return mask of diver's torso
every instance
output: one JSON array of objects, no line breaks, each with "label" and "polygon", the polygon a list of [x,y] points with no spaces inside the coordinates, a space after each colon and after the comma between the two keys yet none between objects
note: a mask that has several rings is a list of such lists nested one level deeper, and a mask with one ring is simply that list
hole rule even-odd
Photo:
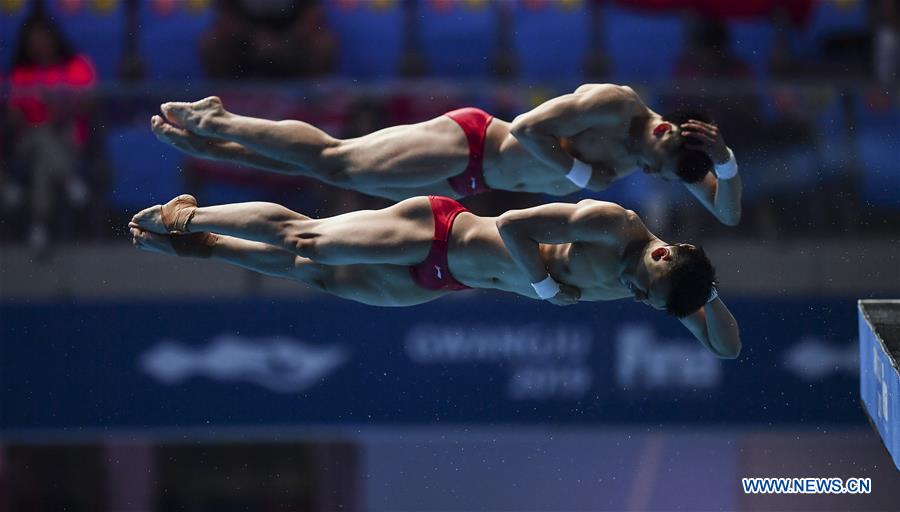
[{"label": "diver's torso", "polygon": [[[451,272],[455,279],[470,287],[502,290],[534,298],[536,297],[529,278],[512,259],[504,244],[497,228],[495,217],[479,217],[469,213],[463,213],[456,218],[451,233],[448,259]],[[619,280],[619,272],[623,251],[622,247],[610,245],[575,243],[561,244],[540,244],[541,255],[551,275],[559,282],[569,284],[582,290],[581,300],[588,301],[610,300],[631,296],[630,292]]]},{"label": "diver's torso", "polygon": [[[509,133],[509,123],[495,118],[488,129],[485,152],[485,181],[491,188],[516,191],[564,195],[576,192],[580,189],[572,183],[561,173],[536,158]],[[629,129],[628,122],[616,126],[591,128],[561,142],[563,148],[572,156],[602,169],[595,168],[587,189],[602,190],[613,182],[637,170],[636,157],[628,151],[626,145]]]}]

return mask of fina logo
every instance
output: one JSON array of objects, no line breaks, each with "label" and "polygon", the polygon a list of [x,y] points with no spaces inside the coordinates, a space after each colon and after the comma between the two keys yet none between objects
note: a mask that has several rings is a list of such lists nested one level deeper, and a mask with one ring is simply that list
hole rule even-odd
[{"label": "fina logo", "polygon": [[693,339],[658,339],[652,328],[645,325],[632,324],[624,326],[616,335],[616,381],[619,386],[631,391],[648,389],[669,390],[711,389],[720,385],[722,372],[720,362],[701,345]]},{"label": "fina logo", "polygon": [[162,340],[140,356],[139,365],[142,370],[161,383],[172,386],[194,376],[201,376],[220,381],[241,381],[253,383],[275,392],[288,393],[302,392],[321,382],[349,359],[345,349],[338,346],[322,347],[305,344],[295,339],[283,337],[259,338],[249,338],[231,335],[221,335],[214,338],[204,347],[194,348],[173,340]]}]

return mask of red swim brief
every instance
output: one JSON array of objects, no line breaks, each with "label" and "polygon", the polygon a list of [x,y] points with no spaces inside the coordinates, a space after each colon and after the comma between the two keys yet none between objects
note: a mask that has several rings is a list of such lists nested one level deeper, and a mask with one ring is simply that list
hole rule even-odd
[{"label": "red swim brief", "polygon": [[468,210],[456,201],[450,198],[441,196],[428,196],[433,213],[435,226],[433,240],[430,250],[425,260],[418,264],[410,267],[410,273],[415,283],[423,288],[431,290],[463,290],[468,288],[453,277],[449,269],[448,260],[448,241],[453,223],[457,215]]},{"label": "red swim brief", "polygon": [[455,121],[463,130],[468,141],[469,157],[467,168],[460,174],[447,180],[454,190],[463,197],[469,196],[490,190],[484,179],[483,161],[486,131],[493,118],[494,117],[480,109],[468,107],[452,111],[444,114]]}]

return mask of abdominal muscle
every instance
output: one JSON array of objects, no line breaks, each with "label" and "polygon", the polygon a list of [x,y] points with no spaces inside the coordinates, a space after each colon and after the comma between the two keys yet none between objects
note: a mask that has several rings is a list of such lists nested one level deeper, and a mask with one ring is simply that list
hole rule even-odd
[{"label": "abdominal muscle", "polygon": [[545,193],[553,195],[564,195],[576,192],[580,190],[561,173],[536,158],[509,133],[510,123],[495,118],[489,127],[485,144],[484,175],[487,185],[494,189],[538,193]]},{"label": "abdominal muscle", "polygon": [[495,289],[527,296],[533,295],[528,278],[512,259],[503,242],[496,225],[496,217],[482,217],[466,212],[458,215],[452,227],[448,257],[449,268],[455,279],[472,288]]},{"label": "abdominal muscle", "polygon": [[[493,289],[514,293],[532,298],[538,298],[530,284],[530,279],[511,257],[496,227],[496,217],[479,217],[469,213],[462,213],[456,219],[452,228],[448,259],[450,269],[455,279],[472,288]],[[552,277],[558,281],[578,288],[582,291],[581,301],[613,300],[631,295],[617,279],[618,253],[614,248],[592,247],[588,253],[571,244],[541,244],[540,251]]]},{"label": "abdominal muscle", "polygon": [[[484,172],[487,185],[495,189],[549,194],[559,196],[577,193],[580,189],[566,178],[565,174],[539,160],[526,149],[518,140],[509,133],[510,123],[495,118],[489,127],[485,144]],[[600,134],[595,131],[577,135],[573,140],[563,139],[560,143],[568,154],[591,164],[605,163],[605,175],[594,175],[587,188],[594,190],[602,190],[615,181],[632,173],[635,169],[633,156],[628,155],[622,146],[621,137],[616,130],[605,130]],[[576,149],[585,145],[591,149],[590,154],[583,154]]]}]

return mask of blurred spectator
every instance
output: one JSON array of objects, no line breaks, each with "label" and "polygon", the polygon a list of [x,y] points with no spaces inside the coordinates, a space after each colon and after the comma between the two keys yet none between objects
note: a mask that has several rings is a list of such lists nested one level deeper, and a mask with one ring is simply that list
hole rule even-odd
[{"label": "blurred spectator", "polygon": [[[686,81],[701,81],[708,84],[715,84],[714,78],[735,81],[747,80],[753,77],[752,67],[734,52],[731,46],[732,38],[726,21],[718,18],[698,17],[691,20],[687,43],[684,47],[684,53],[678,58],[675,68],[675,79]],[[706,111],[729,136],[731,141],[754,139],[754,132],[760,117],[760,100],[754,88],[739,88],[726,95],[719,94],[713,95],[702,94],[696,90],[684,90],[683,94],[664,97],[665,110],[672,110],[697,107],[698,100],[702,98],[701,110]]]},{"label": "blurred spectator", "polygon": [[[125,43],[125,47],[118,64],[117,74],[119,79],[125,82],[133,82],[138,81],[144,78],[146,73],[146,64],[138,46],[138,37],[127,37]],[[141,29],[141,18],[138,0],[128,0],[127,8],[125,12],[125,21],[128,33],[133,35],[138,33]]]},{"label": "blurred spectator", "polygon": [[404,28],[403,49],[398,66],[400,74],[405,77],[411,78],[423,76],[429,71],[421,48],[422,44],[421,32],[421,16],[419,6],[417,2],[406,2],[403,4],[404,14]]},{"label": "blurred spectator", "polygon": [[609,75],[611,68],[611,62],[603,43],[603,28],[604,20],[602,4],[602,0],[593,0],[588,5],[590,17],[589,48],[584,67],[585,71],[585,77],[590,81],[600,81]]},{"label": "blurred spectator", "polygon": [[[777,76],[789,76],[793,73],[796,73],[795,69],[798,64],[794,58],[791,50],[790,41],[790,34],[794,29],[791,25],[788,13],[783,9],[779,9],[774,12],[772,18],[772,24],[775,30],[775,38],[769,58],[770,69],[773,74]],[[810,70],[804,70],[807,74]]]},{"label": "blurred spectator", "polygon": [[[765,138],[761,125],[760,97],[754,87],[731,87],[729,94],[706,94],[695,88],[677,88],[662,96],[663,112],[686,109],[708,116],[724,132],[730,146],[737,154],[746,155],[749,150]],[[704,87],[717,84],[716,79],[725,79],[731,84],[754,78],[751,66],[734,52],[731,45],[732,38],[726,20],[718,17],[697,16],[689,19],[689,28],[684,52],[677,60],[674,73],[677,80],[696,82]],[[676,226],[688,237],[701,235],[696,230],[703,225],[704,214],[688,208],[682,208],[671,199],[659,202],[657,217],[671,219],[673,230]]]},{"label": "blurred spectator", "polygon": [[[771,70],[774,76],[791,79],[803,79],[811,77],[862,78],[870,76],[870,56],[872,52],[872,38],[870,32],[870,27],[858,26],[852,21],[853,13],[849,12],[844,16],[851,19],[846,24],[814,23],[815,16],[804,25],[796,22],[786,7],[780,7],[774,11],[772,20],[776,35],[770,58]],[[844,5],[847,10],[854,8],[855,2],[834,2],[837,6]],[[803,51],[803,40],[812,41],[810,49]],[[877,0],[870,5],[870,13],[875,11]],[[816,6],[820,10],[828,8],[824,2]],[[833,12],[827,16],[836,16]]]},{"label": "blurred spectator", "polygon": [[259,78],[295,78],[321,75],[332,71],[336,60],[337,38],[326,28],[324,12],[316,0],[219,0],[215,20],[210,31],[203,35],[201,42],[201,53],[208,76],[222,79],[252,77]]},{"label": "blurred spectator", "polygon": [[[9,116],[12,135],[12,176],[6,190],[11,191],[18,187],[28,191],[24,196],[29,208],[29,243],[37,250],[45,249],[50,239],[49,226],[56,215],[62,212],[62,207],[84,206],[88,198],[88,188],[76,168],[88,138],[88,116],[83,94],[95,84],[96,74],[92,63],[87,56],[76,53],[56,25],[44,12],[41,3],[37,5],[20,29],[9,80],[10,94]],[[15,201],[16,193],[8,192],[3,195],[9,200]],[[57,195],[62,190],[65,200],[57,202]]]},{"label": "blurred spectator", "polygon": [[497,13],[497,43],[494,52],[491,70],[494,77],[498,79],[511,79],[515,77],[518,65],[514,46],[513,35],[515,28],[511,13],[512,5],[509,3],[501,3],[496,7]]},{"label": "blurred spectator", "polygon": [[724,20],[718,19],[701,17],[694,20],[685,50],[676,63],[675,72],[677,78],[687,79],[700,78],[725,78],[740,79],[752,77],[752,72],[750,66],[734,53],[731,48],[728,28]]},{"label": "blurred spectator", "polygon": [[875,25],[874,30],[874,65],[876,78],[882,85],[891,85],[897,82],[898,68],[900,64],[900,6],[898,0],[879,0],[873,8]]}]

